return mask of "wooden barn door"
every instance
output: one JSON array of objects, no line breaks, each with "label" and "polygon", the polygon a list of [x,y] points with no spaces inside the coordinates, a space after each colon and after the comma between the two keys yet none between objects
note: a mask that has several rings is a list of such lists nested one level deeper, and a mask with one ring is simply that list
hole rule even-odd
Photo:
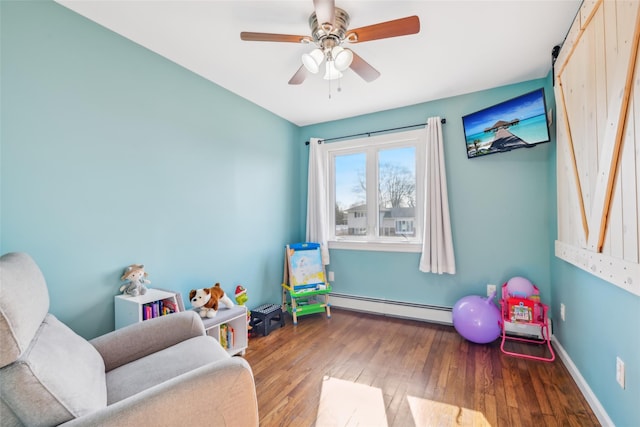
[{"label": "wooden barn door", "polygon": [[557,256],[595,275],[640,296],[640,262],[639,253],[640,231],[640,61],[638,61],[640,33],[640,1],[625,1],[601,0],[584,2],[560,51],[554,68],[557,111],[557,178],[558,200],[558,239],[555,244]]}]

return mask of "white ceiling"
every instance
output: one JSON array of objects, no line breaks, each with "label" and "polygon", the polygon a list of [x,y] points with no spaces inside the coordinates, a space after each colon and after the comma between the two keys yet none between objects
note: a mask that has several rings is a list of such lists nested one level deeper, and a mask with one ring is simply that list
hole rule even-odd
[{"label": "white ceiling", "polygon": [[261,1],[171,0],[56,0],[61,4],[256,104],[300,126],[334,120],[468,93],[546,76],[551,68],[551,51],[554,45],[562,43],[582,0],[456,0],[434,1],[336,0],[336,5],[346,10],[351,18],[350,29],[413,15],[420,17],[421,29],[419,34],[349,45],[353,50],[381,73],[381,77],[369,84],[349,69],[340,81],[341,91],[337,91],[338,81],[326,82],[321,74],[309,76],[301,86],[288,85],[288,81],[300,66],[300,56],[312,48],[307,44],[240,41],[240,31],[309,35],[308,19],[313,10],[313,0]]}]

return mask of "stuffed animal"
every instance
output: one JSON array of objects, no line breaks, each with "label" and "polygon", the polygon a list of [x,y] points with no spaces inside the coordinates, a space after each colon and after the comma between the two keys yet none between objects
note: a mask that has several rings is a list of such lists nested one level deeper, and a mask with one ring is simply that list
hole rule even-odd
[{"label": "stuffed animal", "polygon": [[146,284],[152,283],[144,277],[148,276],[148,274],[144,269],[144,265],[140,264],[133,264],[125,268],[125,269],[121,279],[127,281],[120,288],[120,292],[133,296],[144,295],[147,290]]},{"label": "stuffed animal", "polygon": [[[235,297],[236,303],[240,306],[244,306],[248,300],[248,296],[245,288],[241,285],[237,285],[235,292]],[[251,319],[251,313],[247,308],[247,328],[249,332],[252,328],[250,323]]]},{"label": "stuffed animal", "polygon": [[194,308],[198,309],[200,316],[204,318],[211,318],[216,316],[220,301],[222,303],[228,308],[232,308],[234,305],[230,298],[225,294],[219,283],[216,283],[214,287],[201,289],[191,290],[189,294],[189,299]]},{"label": "stuffed animal", "polygon": [[237,285],[235,292],[235,299],[237,304],[243,307],[248,300],[248,298],[247,293],[245,288],[241,285]]}]

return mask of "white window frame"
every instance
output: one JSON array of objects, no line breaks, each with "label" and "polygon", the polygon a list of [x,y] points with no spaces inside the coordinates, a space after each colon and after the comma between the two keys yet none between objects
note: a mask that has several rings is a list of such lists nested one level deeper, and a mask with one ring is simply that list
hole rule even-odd
[{"label": "white window frame", "polygon": [[[326,168],[328,211],[326,217],[328,222],[327,227],[329,231],[328,247],[332,249],[340,249],[397,252],[421,252],[422,244],[422,229],[424,222],[424,183],[426,147],[426,133],[423,129],[408,131],[322,144],[321,149],[324,157]],[[377,222],[379,217],[377,203],[367,203],[367,217],[369,233],[365,236],[335,236],[335,157],[341,155],[366,153],[366,181],[376,183],[376,185],[367,185],[367,201],[377,200],[379,159],[377,154],[380,150],[400,148],[415,147],[416,198],[415,215],[414,223],[415,227],[415,237],[400,237],[378,236]]]}]

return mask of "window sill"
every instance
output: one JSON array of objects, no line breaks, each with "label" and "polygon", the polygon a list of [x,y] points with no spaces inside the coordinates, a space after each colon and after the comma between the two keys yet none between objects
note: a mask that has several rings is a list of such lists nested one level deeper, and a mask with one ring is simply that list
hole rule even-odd
[{"label": "window sill", "polygon": [[399,243],[389,242],[373,242],[336,240],[328,241],[329,249],[355,250],[366,251],[398,252],[413,253],[420,253],[422,249],[422,243],[409,243],[403,242]]}]

